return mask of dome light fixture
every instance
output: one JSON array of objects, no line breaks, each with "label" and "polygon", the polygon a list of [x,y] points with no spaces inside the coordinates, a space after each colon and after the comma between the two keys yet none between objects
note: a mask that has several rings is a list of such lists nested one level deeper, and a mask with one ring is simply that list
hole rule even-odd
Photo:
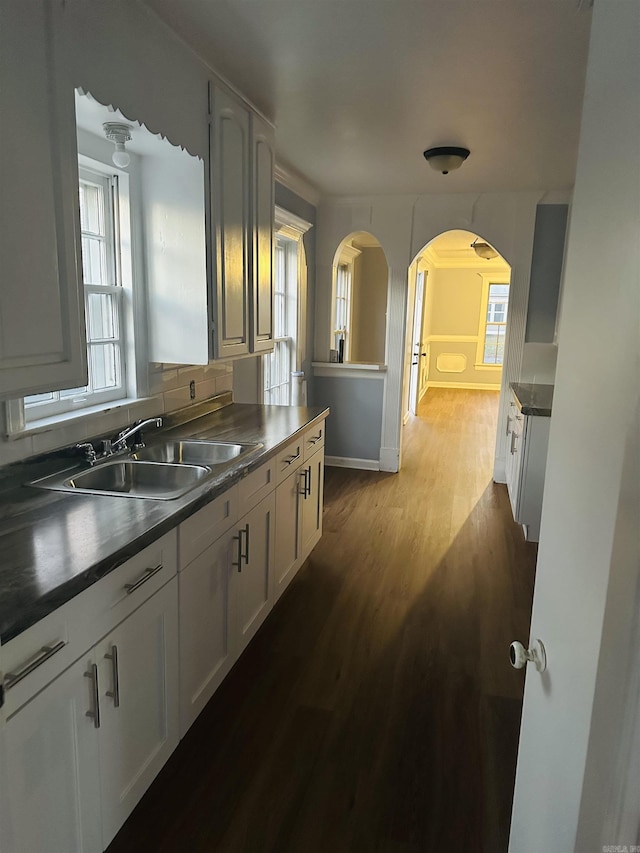
[{"label": "dome light fixture", "polygon": [[447,175],[451,171],[458,169],[467,158],[470,153],[469,149],[453,146],[441,146],[428,149],[423,152],[425,158],[431,167],[435,170]]},{"label": "dome light fixture", "polygon": [[115,150],[112,156],[112,160],[115,166],[120,168],[124,168],[130,164],[130,155],[125,149],[125,143],[131,141],[131,131],[134,127],[128,124],[116,122],[107,122],[103,124],[103,128],[106,138],[115,144]]},{"label": "dome light fixture", "polygon": [[486,260],[491,260],[497,258],[499,253],[489,244],[485,242],[478,242],[479,238],[476,238],[470,246],[478,256]]}]

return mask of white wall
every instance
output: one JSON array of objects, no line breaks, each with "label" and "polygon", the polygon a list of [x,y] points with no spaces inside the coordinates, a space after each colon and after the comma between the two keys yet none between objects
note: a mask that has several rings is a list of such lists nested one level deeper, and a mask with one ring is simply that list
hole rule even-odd
[{"label": "white wall", "polygon": [[[640,4],[635,0],[595,0],[577,172],[567,250],[556,381],[546,477],[531,635],[545,641],[549,660],[548,674],[527,673],[510,846],[512,852],[602,850],[604,845],[637,844],[640,815],[637,789],[629,791],[626,816],[620,808],[629,760],[631,721],[638,707],[637,678],[638,654],[633,632],[640,612],[640,465],[639,461],[640,265]],[[603,330],[607,333],[601,358],[593,357],[603,340]],[[631,836],[617,834],[624,823]]]}]

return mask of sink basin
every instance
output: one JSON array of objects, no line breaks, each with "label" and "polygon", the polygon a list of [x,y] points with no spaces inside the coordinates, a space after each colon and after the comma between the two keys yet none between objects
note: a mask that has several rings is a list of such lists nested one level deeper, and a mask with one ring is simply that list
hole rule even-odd
[{"label": "sink basin", "polygon": [[211,474],[210,468],[199,465],[171,464],[158,464],[153,462],[130,460],[117,460],[104,463],[79,473],[70,477],[68,472],[47,477],[32,483],[32,485],[57,490],[93,494],[114,495],[128,497],[168,500],[176,498],[185,493]]},{"label": "sink basin", "polygon": [[168,463],[184,465],[203,465],[212,468],[232,462],[261,446],[257,444],[243,444],[201,440],[172,440],[142,448],[133,454],[133,459],[162,463]]}]

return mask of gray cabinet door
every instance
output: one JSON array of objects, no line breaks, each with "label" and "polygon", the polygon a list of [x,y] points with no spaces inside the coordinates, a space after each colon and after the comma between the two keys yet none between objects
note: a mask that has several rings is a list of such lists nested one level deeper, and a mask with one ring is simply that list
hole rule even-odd
[{"label": "gray cabinet door", "polygon": [[251,352],[263,352],[273,350],[274,224],[275,201],[274,192],[274,180],[275,150],[273,129],[256,116],[252,116],[252,304],[250,338]]},{"label": "gray cabinet door", "polygon": [[216,359],[249,353],[249,280],[248,259],[249,201],[249,111],[228,95],[210,84],[210,203],[212,232],[211,243],[213,257],[211,263],[212,292],[213,354]]},{"label": "gray cabinet door", "polygon": [[47,0],[0,4],[0,112],[3,128],[0,138],[0,256],[2,260],[0,291],[0,399],[85,385],[87,380],[85,324],[80,265],[77,156],[73,86],[65,74],[63,30],[53,19],[61,11]]}]

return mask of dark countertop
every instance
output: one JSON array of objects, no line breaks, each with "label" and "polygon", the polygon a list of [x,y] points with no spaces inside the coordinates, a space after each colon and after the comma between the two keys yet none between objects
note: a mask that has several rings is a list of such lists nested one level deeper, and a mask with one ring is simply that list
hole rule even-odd
[{"label": "dark countertop", "polygon": [[549,417],[551,416],[554,387],[554,385],[521,383],[510,383],[510,387],[514,395],[517,404],[522,414],[527,415]]},{"label": "dark countertop", "polygon": [[[52,472],[52,463],[34,462],[9,466],[3,473],[3,482],[0,486],[0,642],[4,644],[100,579],[211,501],[248,473],[273,456],[279,447],[301,430],[328,415],[329,410],[318,407],[263,406],[251,404],[232,404],[212,413],[162,432],[162,436],[193,437],[243,442],[262,442],[264,447],[174,501],[76,494],[47,490],[22,484]],[[63,464],[57,459],[57,469],[70,466],[68,458]],[[159,436],[146,433],[150,445]]]}]

